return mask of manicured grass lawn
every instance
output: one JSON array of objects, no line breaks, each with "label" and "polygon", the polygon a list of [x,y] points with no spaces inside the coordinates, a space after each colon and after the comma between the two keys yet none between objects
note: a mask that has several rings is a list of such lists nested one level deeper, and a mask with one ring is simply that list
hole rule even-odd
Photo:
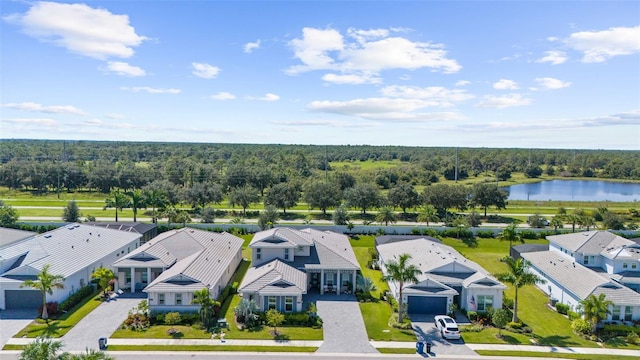
[{"label": "manicured grass lawn", "polygon": [[368,248],[362,247],[355,247],[353,249],[357,259],[361,267],[361,272],[363,277],[367,277],[371,279],[375,284],[377,289],[371,292],[371,295],[376,298],[378,298],[380,293],[385,291],[389,289],[387,283],[381,279],[382,277],[382,272],[378,270],[375,270],[367,268],[366,265],[369,259]]},{"label": "manicured grass lawn", "polygon": [[403,330],[394,328],[388,325],[388,322],[392,314],[391,307],[385,302],[380,301],[376,302],[363,302],[359,303],[365,325],[369,339],[376,341],[408,341],[412,342],[416,341],[416,336],[413,330]]},{"label": "manicured grass lawn", "polygon": [[[211,334],[202,329],[200,329],[198,325],[191,326],[175,325],[177,326],[161,325],[151,326],[147,331],[135,331],[127,329],[118,329],[110,336],[113,338],[137,338],[160,339],[164,338],[169,339],[210,339]],[[180,331],[180,333],[173,335],[167,335],[167,329],[174,328]]]},{"label": "manicured grass lawn", "polygon": [[638,359],[637,357],[631,356],[616,356],[606,355],[584,354],[560,353],[538,352],[509,351],[480,350],[477,350],[477,354],[485,356],[502,356],[514,358],[521,357],[530,357],[553,358],[573,359],[588,360],[607,360],[615,358],[617,360],[627,360]]},{"label": "manicured grass lawn", "polygon": [[139,345],[109,345],[108,351],[161,351],[231,351],[254,352],[314,352],[319,348],[315,347],[304,347],[282,346],[255,346],[251,345],[247,346],[231,345]]},{"label": "manicured grass lawn", "polygon": [[71,309],[66,313],[55,319],[50,319],[48,323],[41,319],[37,319],[15,335],[14,337],[23,337],[34,338],[42,335],[54,338],[62,337],[64,335],[83,318],[100,305],[103,301],[99,291],[96,291],[93,295]]}]

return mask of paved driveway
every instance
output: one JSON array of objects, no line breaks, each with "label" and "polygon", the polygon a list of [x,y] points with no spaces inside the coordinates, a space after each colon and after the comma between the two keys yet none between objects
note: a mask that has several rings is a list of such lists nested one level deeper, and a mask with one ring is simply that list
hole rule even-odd
[{"label": "paved driveway", "polygon": [[[412,325],[417,336],[422,337],[426,341],[432,344],[431,351],[431,355],[477,355],[477,353],[467,347],[462,339],[458,340],[449,340],[442,338],[435,326],[434,319],[434,315],[421,315],[411,314]],[[457,316],[456,321],[459,325],[464,324],[468,324],[468,320],[465,317]]]},{"label": "paved driveway", "polygon": [[33,310],[2,310],[0,313],[0,349],[5,345],[10,338],[29,324],[38,316],[38,312]]},{"label": "paved driveway", "polygon": [[323,331],[324,341],[317,351],[328,353],[376,353],[378,352],[369,342],[361,312],[358,303],[353,295],[346,295],[326,295],[317,297],[315,301],[317,306],[318,314],[323,320]]},{"label": "paved driveway", "polygon": [[108,338],[122,323],[127,318],[129,310],[137,306],[141,299],[137,298],[124,298],[120,297],[103,303],[86,316],[64,336],[61,339],[64,343],[66,351],[83,351],[87,348],[98,349],[98,339],[102,337]]}]

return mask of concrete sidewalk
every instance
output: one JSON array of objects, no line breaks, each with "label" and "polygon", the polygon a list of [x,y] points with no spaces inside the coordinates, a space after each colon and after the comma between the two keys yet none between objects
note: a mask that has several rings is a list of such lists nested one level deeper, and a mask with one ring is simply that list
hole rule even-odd
[{"label": "concrete sidewalk", "polygon": [[[184,345],[213,345],[246,346],[276,346],[299,347],[320,347],[324,341],[287,341],[265,340],[231,339],[225,339],[224,343],[219,339],[128,339],[108,338],[108,345]],[[580,354],[587,354],[617,356],[631,356],[640,357],[640,350],[631,350],[604,348],[559,347],[528,345],[475,344],[467,344],[465,345],[474,350],[515,351],[553,353]],[[371,341],[370,344],[376,348],[392,348],[415,349],[415,342]],[[34,340],[33,338],[11,338],[7,344],[24,345]]]}]

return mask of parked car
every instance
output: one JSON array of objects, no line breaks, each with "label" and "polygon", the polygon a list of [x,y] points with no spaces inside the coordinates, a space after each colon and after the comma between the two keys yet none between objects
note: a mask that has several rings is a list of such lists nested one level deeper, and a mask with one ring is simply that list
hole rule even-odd
[{"label": "parked car", "polygon": [[440,315],[435,317],[435,324],[440,333],[443,338],[448,339],[460,339],[460,332],[457,324],[455,320],[448,316],[444,315]]}]

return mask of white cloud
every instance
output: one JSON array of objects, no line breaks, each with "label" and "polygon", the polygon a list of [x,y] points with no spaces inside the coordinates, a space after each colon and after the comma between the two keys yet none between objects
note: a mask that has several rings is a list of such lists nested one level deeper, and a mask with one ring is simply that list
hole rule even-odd
[{"label": "white cloud", "polygon": [[1,120],[4,122],[21,125],[35,125],[39,126],[52,127],[57,125],[57,122],[55,120],[46,118],[11,118]]},{"label": "white cloud", "polygon": [[457,81],[455,84],[456,87],[461,87],[466,86],[471,84],[471,82],[466,80],[459,80],[461,81]]},{"label": "white cloud", "polygon": [[135,66],[129,65],[128,63],[115,61],[109,61],[107,64],[106,70],[124,76],[137,77],[146,76],[146,72],[142,68]]},{"label": "white cloud", "polygon": [[532,99],[524,98],[519,94],[508,94],[510,95],[499,96],[495,96],[489,95],[485,96],[483,100],[476,105],[476,107],[487,108],[494,108],[501,109],[510,107],[530,105]]},{"label": "white cloud", "polygon": [[437,105],[432,102],[419,99],[395,98],[373,98],[357,99],[346,101],[313,101],[308,106],[309,111],[318,112],[331,113],[358,117],[363,119],[408,122],[412,122],[438,120],[450,120],[463,118],[455,112],[442,112],[428,113],[414,112],[417,110],[431,106]]},{"label": "white cloud", "polygon": [[344,37],[338,30],[330,29],[307,28],[303,29],[302,37],[294,39],[289,42],[295,56],[302,64],[289,67],[287,73],[294,75],[303,72],[321,70],[337,71],[343,74],[371,74],[375,75],[384,70],[397,69],[414,70],[422,68],[428,68],[446,73],[455,73],[462,68],[455,60],[447,58],[447,54],[442,45],[428,42],[414,42],[402,37],[391,36],[389,30],[383,29],[362,30],[354,29],[347,30],[348,39]]},{"label": "white cloud", "polygon": [[266,93],[265,96],[257,98],[257,100],[259,100],[271,102],[279,100],[280,98],[278,95],[270,93]]},{"label": "white cloud", "polygon": [[506,79],[501,79],[492,85],[494,89],[503,90],[510,90],[519,89],[518,85],[515,81]]},{"label": "white cloud", "polygon": [[615,56],[628,55],[640,52],[640,26],[634,27],[616,27],[601,31],[585,31],[573,33],[565,41],[566,45],[571,48],[578,51],[583,52],[582,62],[588,63],[599,62],[603,62]]},{"label": "white cloud", "polygon": [[24,111],[37,112],[57,114],[68,114],[79,115],[83,116],[87,114],[83,111],[73,106],[67,105],[62,105],[44,106],[40,104],[32,102],[25,102],[21,103],[9,103],[1,105],[1,107]]},{"label": "white cloud", "polygon": [[145,87],[121,87],[121,90],[129,91],[134,92],[146,92],[152,94],[177,94],[181,93],[181,89],[169,88],[155,88],[149,87],[143,86]]},{"label": "white cloud", "polygon": [[395,85],[385,87],[380,90],[380,93],[388,97],[415,99],[420,99],[424,100],[423,106],[451,107],[455,103],[465,101],[474,98],[474,96],[468,93],[463,89],[458,89],[450,90],[443,87],[426,87],[422,88],[413,86],[402,86]]},{"label": "white cloud", "polygon": [[537,60],[536,61],[536,62],[541,63],[548,62],[554,65],[562,64],[568,60],[568,58],[565,52],[556,50],[551,50],[553,51],[547,51],[545,52],[545,56]]},{"label": "white cloud", "polygon": [[106,117],[112,119],[120,120],[125,118],[125,116],[121,114],[115,113],[109,113],[111,114],[107,114]]},{"label": "white cloud", "polygon": [[217,67],[209,64],[203,63],[197,63],[192,63],[193,69],[192,74],[199,77],[207,79],[215,78],[221,70]]},{"label": "white cloud", "polygon": [[212,95],[210,97],[211,99],[216,100],[232,100],[236,99],[236,96],[228,92],[219,92],[218,94]]},{"label": "white cloud", "polygon": [[368,74],[342,74],[342,75],[331,73],[323,75],[322,80],[332,83],[341,84],[378,84],[382,82],[382,78]]},{"label": "white cloud", "polygon": [[259,39],[255,42],[249,42],[244,45],[244,52],[247,53],[252,53],[253,50],[258,49],[259,49],[261,44],[261,40]]},{"label": "white cloud", "polygon": [[148,38],[136,34],[135,29],[129,23],[129,17],[125,15],[116,15],[104,9],[96,9],[84,4],[67,4],[51,2],[36,2],[25,14],[13,14],[3,18],[9,22],[20,25],[26,34],[44,42],[52,43],[74,53],[100,59],[105,59],[111,57],[128,58],[134,54],[133,48],[138,46]]},{"label": "white cloud", "polygon": [[535,79],[538,84],[543,87],[547,89],[559,89],[571,86],[571,82],[566,82],[558,79],[547,77],[543,77],[545,78],[537,78]]}]

